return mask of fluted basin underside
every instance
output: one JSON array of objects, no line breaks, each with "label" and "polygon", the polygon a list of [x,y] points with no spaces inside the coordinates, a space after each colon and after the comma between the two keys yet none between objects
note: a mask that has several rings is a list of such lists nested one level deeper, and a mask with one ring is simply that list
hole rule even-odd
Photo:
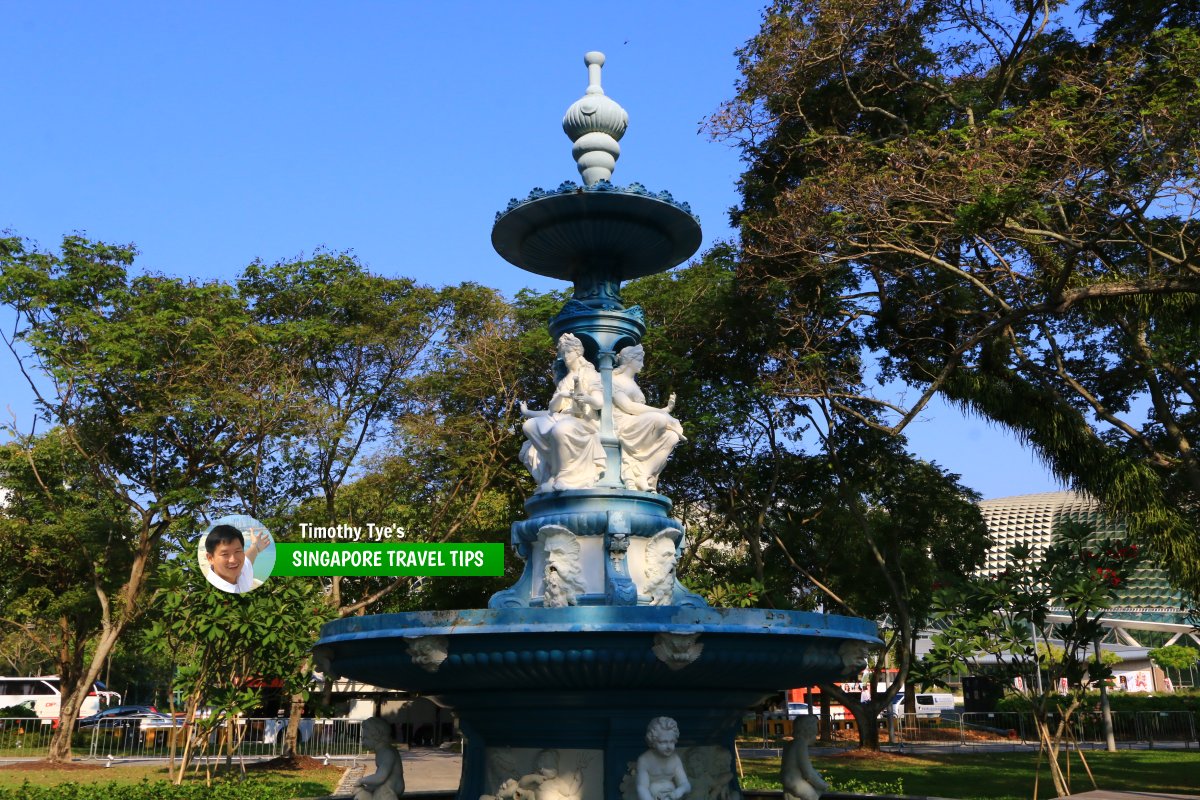
[{"label": "fluted basin underside", "polygon": [[[754,609],[718,609],[663,607],[578,607],[574,608],[514,608],[441,612],[420,612],[341,619],[325,625],[316,650],[319,662],[335,674],[381,686],[432,694],[462,690],[581,690],[617,687],[624,689],[677,689],[683,686],[774,690],[838,679],[852,669],[846,662],[845,642],[877,643],[875,626],[867,620],[812,613]],[[444,648],[444,657],[437,665],[413,651],[430,642]]]},{"label": "fluted basin underside", "polygon": [[701,233],[695,217],[678,205],[655,197],[619,190],[599,191],[589,187],[562,194],[552,194],[525,202],[501,214],[493,228],[492,241],[497,252],[513,265],[540,275],[574,281],[589,273],[606,274],[616,280],[626,280],[663,271],[681,263],[693,254],[701,243]]}]

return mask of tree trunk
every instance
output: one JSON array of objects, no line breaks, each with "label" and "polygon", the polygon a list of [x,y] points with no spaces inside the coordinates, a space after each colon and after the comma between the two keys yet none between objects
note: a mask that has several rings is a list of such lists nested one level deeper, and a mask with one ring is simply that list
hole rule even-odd
[{"label": "tree trunk", "polygon": [[[297,693],[290,696],[288,720],[284,735],[282,756],[286,758],[294,757],[297,753],[299,729],[305,703],[303,694]],[[304,671],[308,670],[306,665]]]},{"label": "tree trunk", "polygon": [[874,704],[868,704],[868,706],[860,706],[856,711],[855,719],[859,730],[859,736],[860,748],[873,751],[880,751],[879,725],[875,709],[867,707]]},{"label": "tree trunk", "polygon": [[66,763],[72,759],[72,740],[83,702],[92,691],[105,662],[124,629],[124,623],[112,625],[97,641],[96,647],[86,669],[76,674],[73,686],[68,686],[65,674],[60,684],[62,695],[58,726],[51,738],[47,760],[52,763]]}]

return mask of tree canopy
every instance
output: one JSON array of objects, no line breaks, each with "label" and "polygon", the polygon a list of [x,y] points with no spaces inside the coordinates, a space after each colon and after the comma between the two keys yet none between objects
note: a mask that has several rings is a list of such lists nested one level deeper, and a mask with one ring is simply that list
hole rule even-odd
[{"label": "tree canopy", "polygon": [[[742,49],[738,94],[710,121],[713,134],[738,141],[747,163],[735,218],[742,232],[744,279],[775,307],[780,329],[803,332],[776,371],[796,397],[822,396],[890,432],[902,431],[934,394],[1008,428],[1034,448],[1056,474],[1121,514],[1185,587],[1200,588],[1200,463],[1194,445],[1200,430],[1200,235],[1196,221],[1200,192],[1200,11],[1193,3],[1094,0],[1081,4],[928,0],[778,0],[766,10],[762,31]],[[919,388],[916,403],[857,387],[837,367],[868,351],[878,360],[880,379]],[[879,415],[861,414],[864,402]]]}]

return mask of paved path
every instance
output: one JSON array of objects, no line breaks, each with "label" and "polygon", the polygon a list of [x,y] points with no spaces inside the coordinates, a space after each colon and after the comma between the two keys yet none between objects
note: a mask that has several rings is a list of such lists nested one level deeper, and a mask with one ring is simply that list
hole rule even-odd
[{"label": "paved path", "polygon": [[[405,779],[405,793],[437,791],[456,791],[460,781],[462,758],[460,753],[429,748],[415,748],[400,753],[403,762]],[[376,771],[374,757],[359,760],[359,765],[353,780]],[[347,790],[340,784],[337,791],[342,792]]]}]

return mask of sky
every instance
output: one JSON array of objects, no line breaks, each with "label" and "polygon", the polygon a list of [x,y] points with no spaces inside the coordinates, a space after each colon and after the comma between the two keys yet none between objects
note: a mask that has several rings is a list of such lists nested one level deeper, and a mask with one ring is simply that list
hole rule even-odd
[{"label": "sky", "polygon": [[[435,286],[473,280],[511,295],[525,286],[544,291],[564,285],[511,267],[490,248],[491,224],[510,198],[579,178],[561,125],[563,112],[588,86],[584,52],[604,51],[603,87],[631,116],[613,180],[618,185],[636,181],[690,203],[705,229],[703,249],[736,235],[727,222],[741,165],[736,149],[705,136],[700,124],[736,91],[737,51],[760,27],[761,6],[745,0],[558,2],[220,2],[0,2],[7,32],[0,57],[6,125],[0,126],[0,229],[52,250],[69,233],[138,246],[140,270],[207,280],[232,280],[249,262],[292,259],[320,248],[351,251],[375,273],[412,277]],[[963,476],[964,483],[988,498],[1061,489],[1027,449],[996,427],[936,403],[908,432],[913,452]],[[0,414],[28,431],[33,407],[11,354],[0,350]],[[11,329],[12,313],[0,309],[0,323]]]}]

